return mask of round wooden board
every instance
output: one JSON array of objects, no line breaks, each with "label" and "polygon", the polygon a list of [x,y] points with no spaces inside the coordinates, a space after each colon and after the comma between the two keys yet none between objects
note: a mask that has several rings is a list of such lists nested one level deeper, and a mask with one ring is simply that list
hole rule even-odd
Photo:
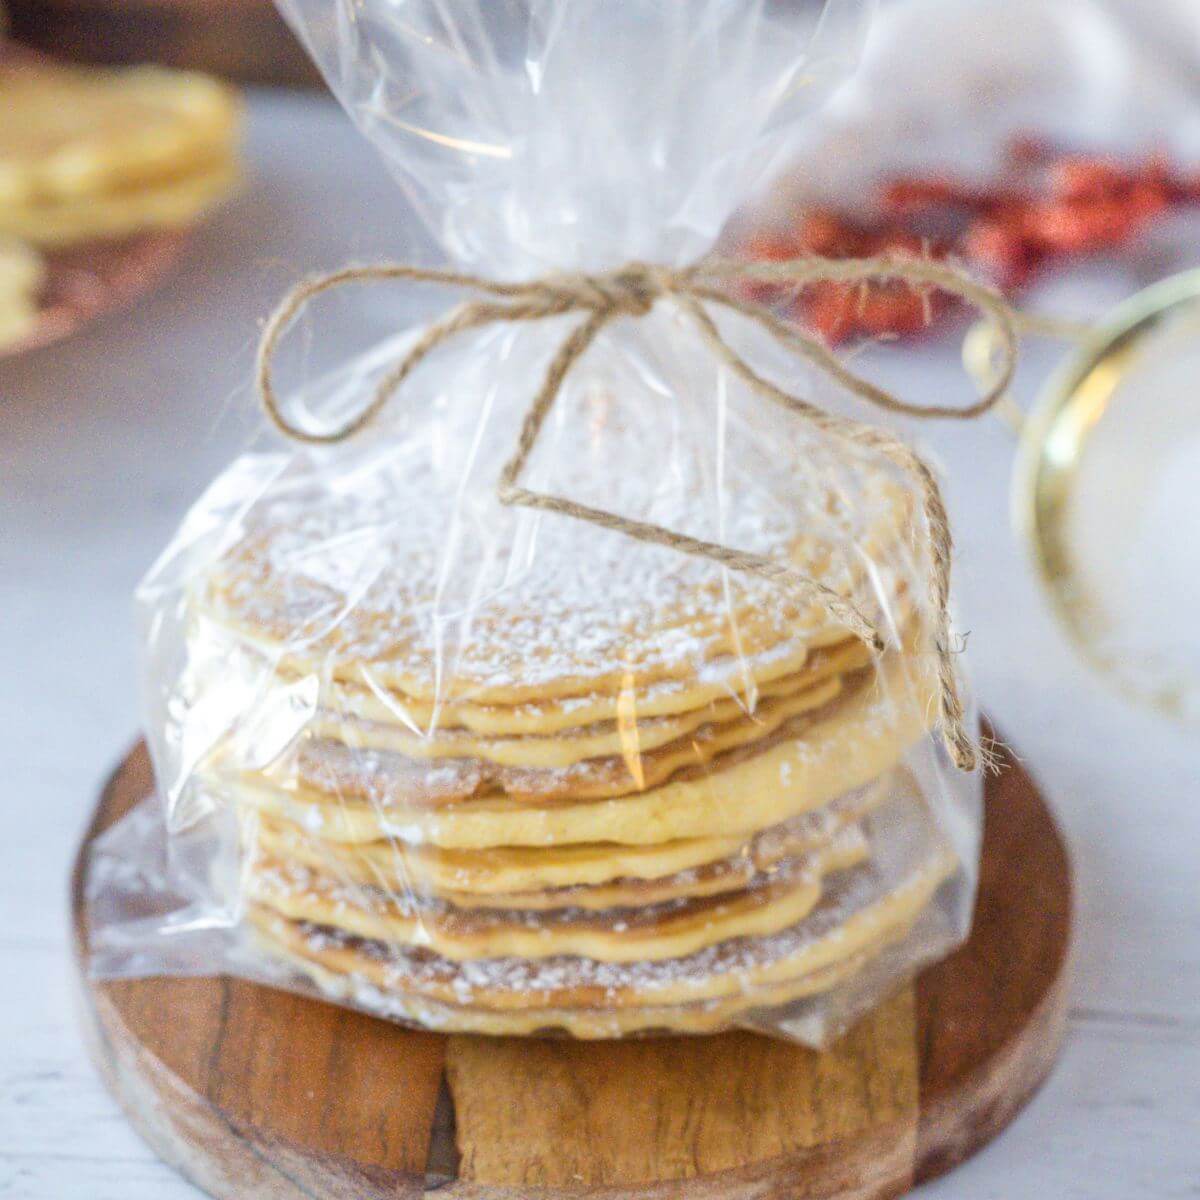
[{"label": "round wooden board", "polygon": [[153,979],[97,984],[86,977],[88,846],[96,834],[148,794],[153,784],[147,755],[140,745],[112,776],[80,852],[72,882],[76,945],[86,1030],[96,1063],[133,1122],[158,1153],[206,1191],[225,1200],[363,1200],[437,1193],[442,1200],[548,1200],[560,1197],[663,1199],[685,1193],[691,1198],[874,1198],[894,1196],[963,1160],[1004,1128],[1049,1073],[1063,1032],[1072,906],[1069,862],[1060,833],[1030,777],[1012,758],[989,784],[979,902],[969,943],[871,1014],[825,1054],[748,1033],[611,1042],[493,1039],[415,1032],[310,999],[231,979]]}]

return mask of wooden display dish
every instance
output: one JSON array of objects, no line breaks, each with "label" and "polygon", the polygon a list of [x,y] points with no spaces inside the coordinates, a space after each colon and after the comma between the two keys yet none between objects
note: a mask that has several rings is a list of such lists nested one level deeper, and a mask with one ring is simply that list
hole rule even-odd
[{"label": "wooden display dish", "polygon": [[980,894],[972,937],[956,954],[930,969],[823,1054],[752,1034],[610,1042],[494,1039],[416,1032],[309,999],[226,978],[95,983],[86,977],[88,847],[95,836],[149,793],[153,782],[145,748],[130,753],[105,789],[77,860],[73,881],[75,944],[86,1029],[96,1063],[133,1123],[159,1154],[211,1195],[234,1200],[366,1200],[437,1193],[444,1200],[658,1200],[685,1195],[693,1200],[892,1197],[960,1162],[1002,1130],[1047,1076],[1064,1028],[1072,898],[1069,862],[1059,830],[1030,776],[1010,757],[1002,774],[988,780]]},{"label": "wooden display dish", "polygon": [[47,276],[35,324],[26,337],[0,348],[0,359],[61,341],[101,317],[127,308],[152,291],[172,271],[191,237],[187,231],[153,231],[118,240],[90,242],[76,247],[52,250],[46,254]]}]

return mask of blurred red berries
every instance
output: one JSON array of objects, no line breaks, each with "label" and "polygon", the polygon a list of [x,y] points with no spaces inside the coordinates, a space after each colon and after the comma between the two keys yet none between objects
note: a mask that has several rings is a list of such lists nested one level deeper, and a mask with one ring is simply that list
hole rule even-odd
[{"label": "blurred red berries", "polygon": [[[826,208],[801,209],[788,226],[757,233],[740,246],[742,255],[753,260],[777,261],[809,255],[837,258],[890,254],[956,258],[972,265],[1004,291],[1014,292],[1057,261],[1121,249],[1170,208],[1200,202],[1200,176],[1180,172],[1159,155],[1138,163],[1123,163],[1111,157],[1060,152],[1041,139],[1027,136],[1014,140],[1006,155],[1005,168],[989,187],[967,186],[944,174],[895,178],[881,187],[878,198],[879,217],[868,225]],[[845,284],[820,282],[792,295],[766,284],[747,287],[749,297],[781,308],[832,344],[864,337],[909,336],[921,333],[953,306],[944,294],[919,291],[904,283]]]}]

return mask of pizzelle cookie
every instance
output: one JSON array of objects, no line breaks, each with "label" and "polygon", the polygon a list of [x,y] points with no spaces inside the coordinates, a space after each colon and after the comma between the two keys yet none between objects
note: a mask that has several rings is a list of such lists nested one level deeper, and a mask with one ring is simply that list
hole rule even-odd
[{"label": "pizzelle cookie", "polygon": [[615,694],[602,692],[515,705],[481,705],[464,702],[433,703],[375,686],[333,679],[328,682],[328,709],[343,715],[419,731],[461,729],[485,738],[576,736],[576,732],[604,724],[637,724],[640,731],[675,718],[680,735],[696,717],[707,720],[711,709],[730,714],[751,711],[759,699],[794,691],[869,663],[870,651],[858,640],[844,640],[805,653],[797,670],[789,670],[796,660],[786,654],[765,654],[758,660],[743,661],[741,676],[729,669],[733,664],[719,660],[692,679],[668,680],[641,690],[620,690]]},{"label": "pizzelle cookie", "polygon": [[99,239],[118,238],[153,229],[176,229],[188,226],[231,193],[239,180],[239,169],[231,160],[177,179],[143,186],[135,190],[40,206],[0,205],[0,230],[42,246],[55,247]]},{"label": "pizzelle cookie", "polygon": [[686,1013],[677,1025],[670,1017],[673,1007],[724,1001],[724,1019],[739,1011],[785,1003],[841,981],[905,935],[926,908],[938,888],[957,868],[957,859],[938,835],[922,805],[910,802],[887,814],[886,822],[903,826],[880,860],[833,876],[818,906],[794,924],[772,935],[736,937],[716,942],[702,950],[669,959],[610,963],[583,957],[559,956],[535,959],[512,957],[457,962],[426,950],[358,937],[332,927],[285,919],[269,909],[252,907],[250,921],[302,970],[311,966],[410,1001],[466,1009],[461,1026],[447,1012],[448,1028],[481,1028],[473,1015],[485,1011],[496,1015],[495,1028],[541,1029],[556,1026],[575,1032],[571,1014],[578,1010],[584,1023],[596,1009],[653,1013],[641,1024],[635,1015],[618,1023],[622,1032],[645,1027],[686,1028]]},{"label": "pizzelle cookie", "polygon": [[604,842],[647,846],[684,838],[747,835],[824,805],[875,780],[892,769],[906,751],[926,734],[936,709],[928,664],[902,657],[862,682],[856,690],[753,746],[713,757],[704,767],[686,769],[658,786],[609,799],[568,801],[559,787],[541,804],[537,794],[484,794],[450,804],[412,804],[421,778],[449,768],[423,763],[412,769],[378,755],[338,751],[335,744],[326,745],[318,767],[294,773],[291,764],[281,780],[255,774],[212,778],[211,787],[231,801],[281,817],[334,842],[372,842],[388,838],[462,850],[504,846],[542,846]]},{"label": "pizzelle cookie", "polygon": [[820,849],[888,797],[886,779],[839,798],[825,807],[757,832],[753,837],[697,838],[640,846],[607,843],[537,847],[504,847],[464,852],[392,840],[361,844],[343,844],[325,841],[288,822],[252,811],[248,813],[242,839],[249,853],[295,863],[332,874],[342,880],[399,894],[430,895],[461,908],[551,909],[569,907],[592,909],[620,907],[736,890],[781,860]]},{"label": "pizzelle cookie", "polygon": [[156,68],[102,69],[14,60],[0,65],[0,230],[50,247],[189,223],[229,191],[237,174],[234,165],[241,109],[232,90],[205,75]]},{"label": "pizzelle cookie", "polygon": [[120,70],[71,67],[37,62],[0,65],[0,137],[0,203],[30,203],[95,196],[153,180],[175,177],[197,165],[225,159],[235,134],[238,105],[230,89],[200,74],[148,67]]},{"label": "pizzelle cookie", "polygon": [[[446,525],[458,508],[443,473],[419,458],[392,472],[367,473],[351,492],[331,496],[298,484],[265,497],[242,517],[242,535],[207,572],[194,598],[198,615],[264,656],[280,674],[343,681],[437,705],[466,703],[482,709],[529,704],[557,706],[584,697],[611,697],[602,718],[655,715],[640,704],[643,693],[673,682],[716,689],[698,703],[745,691],[747,683],[796,673],[813,650],[846,641],[847,635],[818,604],[798,601],[794,591],[753,575],[727,574],[710,562],[591,528],[551,513],[540,520],[535,554],[519,556],[520,522],[510,514],[498,515],[483,546],[468,542]],[[782,560],[837,591],[871,601],[865,562],[886,565],[905,541],[913,510],[908,492],[879,475],[851,511],[834,489],[815,497],[807,514],[765,488],[738,498],[724,535],[731,544]],[[661,520],[684,527],[705,492],[697,479],[694,501],[683,488]],[[467,594],[447,593],[445,555],[458,554],[454,574]],[[593,723],[591,713],[577,716],[575,726]],[[697,707],[689,695],[679,712]],[[861,554],[844,553],[851,539]]]},{"label": "pizzelle cookie", "polygon": [[749,1012],[781,1007],[831,989],[854,976],[871,962],[869,954],[856,955],[783,985],[763,985],[755,989],[753,1000],[739,995],[686,1004],[632,1008],[589,1007],[494,1010],[433,1000],[427,997],[389,990],[374,981],[386,978],[371,950],[346,941],[339,945],[318,929],[288,922],[263,911],[249,915],[253,947],[300,978],[308,980],[325,996],[386,1018],[440,1031],[495,1036],[523,1036],[564,1033],[578,1039],[605,1039],[654,1033],[703,1034],[728,1028]]},{"label": "pizzelle cookie", "polygon": [[[793,691],[870,663],[870,652],[856,639],[846,639],[804,652],[798,668],[790,646],[758,656],[716,659],[699,670],[694,677],[664,680],[639,690],[631,688],[508,705],[482,705],[464,701],[420,699],[382,686],[367,667],[362,669],[363,683],[330,678],[322,680],[322,707],[328,712],[416,732],[430,738],[440,730],[469,731],[483,738],[548,737],[566,733],[568,742],[578,731],[604,724],[641,726],[671,716],[687,721],[706,713],[709,707],[734,705],[739,712],[752,712],[759,699]],[[228,640],[226,653],[237,653],[238,643]],[[281,681],[285,686],[290,677],[281,671]],[[260,658],[257,669],[261,673],[265,664]]]},{"label": "pizzelle cookie", "polygon": [[811,911],[820,897],[822,876],[860,863],[866,858],[866,842],[859,831],[850,827],[819,851],[777,864],[772,871],[755,876],[743,889],[714,897],[672,899],[631,908],[527,910],[458,909],[446,903],[345,882],[306,867],[265,859],[251,863],[246,882],[246,898],[287,918],[398,946],[421,946],[452,960],[579,955],[598,962],[654,961],[681,957],[728,938],[771,934],[796,923]]},{"label": "pizzelle cookie", "polygon": [[558,738],[481,739],[474,734],[440,730],[429,736],[376,723],[346,721],[318,712],[309,726],[314,742],[339,743],[356,750],[374,750],[420,759],[471,759],[524,770],[567,768],[587,761],[591,778],[590,798],[652,787],[689,765],[769,736],[789,720],[827,705],[842,691],[842,678],[833,676],[785,694],[766,697],[749,713],[736,701],[715,702],[687,716],[633,720],[614,728],[590,726]]},{"label": "pizzelle cookie", "polygon": [[38,295],[45,281],[45,264],[41,255],[32,247],[14,239],[0,237],[0,349],[18,343],[32,331],[38,315]]},{"label": "pizzelle cookie", "polygon": [[642,760],[643,755],[679,742],[703,727],[712,727],[716,752],[765,736],[789,718],[825,703],[840,691],[839,674],[865,668],[872,658],[868,649],[857,641],[823,652],[821,668],[807,670],[761,686],[752,709],[739,697],[718,698],[675,716],[632,715],[629,720],[586,725],[563,730],[556,736],[489,737],[467,730],[438,728],[429,733],[394,723],[352,719],[326,711],[318,712],[309,729],[315,738],[336,740],[357,748],[390,751],[416,758],[478,758],[502,765],[522,767],[564,767],[586,760],[607,757]]}]

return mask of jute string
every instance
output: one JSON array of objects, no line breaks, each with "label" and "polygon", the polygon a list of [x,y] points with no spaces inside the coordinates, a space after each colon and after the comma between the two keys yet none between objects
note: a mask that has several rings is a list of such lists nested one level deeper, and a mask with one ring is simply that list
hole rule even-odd
[{"label": "jute string", "polygon": [[[997,293],[947,264],[921,259],[885,256],[833,261],[814,257],[755,264],[713,259],[680,270],[636,261],[606,275],[557,274],[526,282],[499,282],[468,273],[389,264],[351,267],[305,281],[289,292],[265,325],[257,354],[256,381],[263,408],[275,427],[291,440],[320,445],[344,442],[372,423],[420,364],[437,348],[464,332],[497,323],[533,322],[570,314],[584,315],[558,348],[524,418],[514,452],[502,468],[497,489],[500,502],[557,513],[791,587],[803,605],[817,604],[878,653],[886,648],[882,635],[852,601],[783,562],[524,487],[519,482],[543,425],[569,373],[603,329],[618,317],[644,318],[659,300],[670,299],[695,328],[712,355],[761,397],[784,407],[816,431],[883,455],[912,481],[922,501],[930,552],[929,597],[934,624],[940,731],[956,765],[968,772],[980,764],[982,752],[965,726],[950,629],[949,602],[952,539],[938,481],[924,459],[888,430],[823,409],[762,377],[724,339],[707,306],[739,313],[866,403],[885,411],[915,418],[973,419],[988,411],[1006,393],[1016,367],[1018,334],[1011,309]],[[851,371],[824,343],[777,317],[766,307],[730,294],[730,285],[754,283],[797,288],[822,280],[853,284],[892,280],[954,294],[979,310],[994,330],[997,355],[988,386],[974,403],[963,407],[910,404]],[[463,289],[475,295],[427,326],[401,359],[382,376],[368,402],[341,425],[326,431],[308,430],[285,415],[273,385],[272,368],[278,345],[293,320],[314,297],[352,283],[407,281]]]}]

